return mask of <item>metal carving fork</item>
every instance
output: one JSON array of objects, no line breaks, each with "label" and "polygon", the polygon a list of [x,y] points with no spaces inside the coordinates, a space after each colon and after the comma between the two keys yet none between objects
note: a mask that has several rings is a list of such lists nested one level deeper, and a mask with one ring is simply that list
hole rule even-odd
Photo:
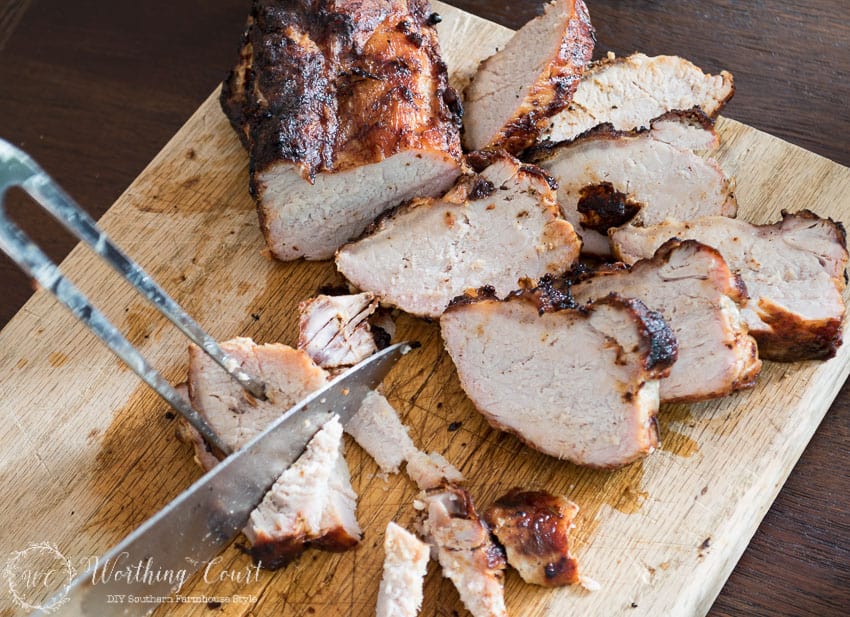
[{"label": "metal carving fork", "polygon": [[211,427],[171,385],[74,285],[65,278],[59,269],[35,243],[9,219],[3,207],[3,199],[8,188],[18,186],[67,229],[111,266],[143,296],[228,373],[246,390],[259,399],[265,400],[265,385],[242,370],[238,362],[224,353],[219,344],[200,327],[141,267],[118,248],[86,213],[23,151],[0,138],[0,248],[40,285],[48,290],[94,333],[141,378],[199,431],[210,445],[226,456],[231,452]]}]

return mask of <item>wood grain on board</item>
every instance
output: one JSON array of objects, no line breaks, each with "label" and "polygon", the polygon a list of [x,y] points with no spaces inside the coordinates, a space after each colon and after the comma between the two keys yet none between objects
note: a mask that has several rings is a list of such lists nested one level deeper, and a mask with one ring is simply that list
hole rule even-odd
[{"label": "wood grain on board", "polygon": [[[508,576],[506,595],[513,615],[561,615],[569,611],[589,615],[700,615],[706,612],[850,370],[848,347],[829,363],[768,364],[756,389],[713,403],[665,408],[660,416],[664,447],[644,461],[617,472],[589,471],[536,453],[486,425],[464,397],[434,325],[402,317],[398,336],[423,342],[389,377],[387,390],[421,448],[440,451],[461,468],[478,503],[483,506],[515,484],[565,493],[581,505],[574,547],[585,572],[603,586],[594,595],[575,589],[544,591],[524,585],[513,573]],[[15,547],[50,539],[67,555],[85,557],[103,552],[200,476],[186,447],[176,441],[168,409],[45,293],[39,291],[0,334],[1,408],[0,515],[5,538],[14,538]],[[338,280],[330,263],[276,263],[263,258],[253,205],[247,195],[247,159],[212,95],[101,219],[105,229],[219,339],[241,334],[262,341],[296,342],[295,305],[321,285]],[[383,528],[391,518],[410,526],[414,488],[403,476],[379,478],[375,464],[351,443],[347,450],[366,538],[358,550],[344,554],[308,553],[294,566],[251,583],[196,580],[182,592],[187,595],[254,595],[256,603],[221,605],[224,614],[329,615],[372,615],[381,569]],[[812,208],[822,215],[840,218],[850,205],[850,170],[736,122],[723,119],[721,165],[737,178],[741,217],[760,222],[776,219],[781,208]],[[172,381],[182,380],[185,369],[185,341],[82,248],[76,248],[63,266]],[[457,84],[510,35],[509,31],[442,5],[441,43]],[[433,566],[427,582],[425,615],[463,613],[453,590]],[[237,572],[250,562],[234,547],[223,553],[220,572]],[[161,614],[209,614],[206,604],[162,608]]]}]

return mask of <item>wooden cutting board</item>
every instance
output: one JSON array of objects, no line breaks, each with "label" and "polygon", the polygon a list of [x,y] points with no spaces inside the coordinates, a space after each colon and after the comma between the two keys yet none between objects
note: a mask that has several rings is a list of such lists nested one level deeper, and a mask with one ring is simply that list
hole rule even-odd
[{"label": "wooden cutting board", "polygon": [[[424,348],[406,357],[387,380],[387,391],[421,449],[438,451],[461,468],[480,507],[515,485],[566,494],[582,507],[572,538],[584,573],[602,584],[595,594],[572,588],[548,591],[525,585],[513,571],[507,575],[506,596],[511,615],[704,615],[850,372],[850,347],[844,346],[829,363],[767,364],[756,388],[713,403],[664,407],[659,415],[663,447],[647,459],[617,472],[591,471],[533,452],[514,438],[490,429],[464,396],[435,325],[402,316],[397,338],[421,340]],[[0,334],[0,529],[0,554],[51,541],[76,567],[106,550],[201,476],[187,448],[175,439],[175,422],[167,407],[47,294],[39,291]],[[322,285],[340,281],[331,263],[277,263],[264,257],[253,204],[247,194],[247,158],[219,108],[215,91],[103,217],[103,227],[219,340],[243,334],[261,342],[296,343],[296,305]],[[372,615],[381,574],[383,530],[390,519],[411,527],[416,489],[403,475],[381,477],[373,461],[351,442],[346,449],[366,536],[358,550],[336,555],[312,551],[286,570],[243,580],[250,561],[234,545],[201,577],[196,577],[182,589],[183,596],[217,596],[226,615]],[[760,223],[775,221],[781,209],[810,208],[822,216],[845,217],[850,210],[850,170],[737,122],[721,118],[717,126],[724,144],[718,158],[726,172],[737,177],[741,218]],[[185,379],[185,340],[83,248],[77,247],[62,266],[173,382]],[[436,2],[444,21],[439,27],[444,54],[456,85],[463,85],[479,62],[510,37],[509,30]],[[426,582],[424,616],[465,614],[455,592],[433,564]],[[215,605],[194,601],[160,608],[159,614],[207,615]],[[0,616],[22,613],[5,591],[0,596]]]}]

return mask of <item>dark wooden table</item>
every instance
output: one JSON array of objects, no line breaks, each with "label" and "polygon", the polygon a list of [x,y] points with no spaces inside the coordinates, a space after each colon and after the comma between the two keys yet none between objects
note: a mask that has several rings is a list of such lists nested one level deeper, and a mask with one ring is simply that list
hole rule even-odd
[{"label": "dark wooden table", "polygon": [[[242,0],[111,2],[102,0],[6,0],[0,6],[0,136],[27,149],[59,182],[97,217],[105,211],[218,83],[231,63],[249,2]],[[806,4],[789,0],[587,0],[598,35],[597,53],[640,51],[683,55],[711,72],[725,67],[735,74],[738,91],[724,114],[850,166],[850,17],[846,0],[823,0]],[[850,388],[845,386],[713,607],[711,615],[846,615],[850,609]],[[543,2],[535,0],[453,0],[454,5],[515,28],[536,14]],[[9,206],[17,220],[59,260],[73,245],[73,240],[17,198]],[[0,260],[0,325],[6,324],[31,293],[29,283],[4,256]]]}]

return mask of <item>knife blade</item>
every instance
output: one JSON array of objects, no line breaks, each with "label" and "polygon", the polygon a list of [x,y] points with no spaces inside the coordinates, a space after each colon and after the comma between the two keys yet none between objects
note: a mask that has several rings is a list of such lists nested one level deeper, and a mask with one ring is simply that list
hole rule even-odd
[{"label": "knife blade", "polygon": [[[414,348],[410,344],[400,343],[387,348],[365,360],[289,410],[241,449],[229,456],[98,560],[99,564],[110,563],[122,570],[127,567],[148,572],[184,571],[191,575],[221,551],[247,523],[249,516],[275,481],[299,456],[317,430],[335,414],[343,424],[354,415],[367,393],[378,385],[400,357]],[[108,580],[98,573],[96,563],[50,600],[38,615],[145,615],[154,610],[158,604],[136,602],[110,603],[115,597],[168,597],[174,590],[174,577],[124,577]]]}]

